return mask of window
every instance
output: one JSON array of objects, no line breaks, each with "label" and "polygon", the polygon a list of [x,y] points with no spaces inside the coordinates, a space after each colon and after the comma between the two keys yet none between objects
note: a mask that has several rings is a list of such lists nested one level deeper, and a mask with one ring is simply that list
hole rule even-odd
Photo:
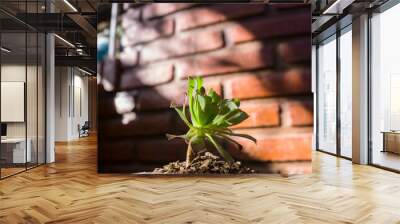
[{"label": "window", "polygon": [[318,57],[317,61],[318,63],[318,119],[318,145],[318,149],[324,151],[332,153],[336,153],[336,104],[336,78],[337,74],[336,67],[336,34],[320,44],[317,51]]},{"label": "window", "polygon": [[[0,16],[4,21],[0,25],[0,88],[1,92],[0,103],[0,110],[1,114],[0,118],[2,137],[0,147],[0,178],[4,178],[37,166],[45,162],[45,70],[44,68],[46,55],[45,52],[45,35],[37,30],[12,16],[13,13],[8,14],[1,11]],[[0,1],[0,8],[13,9],[18,5],[20,16],[28,15],[25,13],[39,13],[45,1],[24,2]]]},{"label": "window", "polygon": [[352,158],[352,38],[351,25],[341,31],[341,35],[339,40],[340,50],[340,89],[339,93],[340,99],[340,154],[345,157]]},{"label": "window", "polygon": [[397,5],[379,14],[374,14],[371,20],[371,75],[371,96],[370,100],[371,108],[370,114],[371,126],[370,130],[372,143],[371,154],[371,160],[373,164],[386,167],[393,169],[400,170],[400,105],[399,101],[400,91],[400,63],[398,55],[400,51],[400,31],[397,24],[400,20],[400,5]]}]

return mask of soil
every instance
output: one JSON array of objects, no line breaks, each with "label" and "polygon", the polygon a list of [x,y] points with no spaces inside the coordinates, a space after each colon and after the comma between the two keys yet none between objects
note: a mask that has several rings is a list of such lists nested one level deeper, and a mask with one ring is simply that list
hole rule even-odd
[{"label": "soil", "polygon": [[170,164],[165,165],[161,168],[154,169],[153,174],[243,174],[256,173],[256,171],[252,169],[243,166],[239,160],[233,163],[229,163],[222,160],[218,157],[209,152],[205,152],[204,154],[198,155],[194,158],[192,162],[188,168],[186,168],[186,162],[182,162],[178,161],[169,163]]}]

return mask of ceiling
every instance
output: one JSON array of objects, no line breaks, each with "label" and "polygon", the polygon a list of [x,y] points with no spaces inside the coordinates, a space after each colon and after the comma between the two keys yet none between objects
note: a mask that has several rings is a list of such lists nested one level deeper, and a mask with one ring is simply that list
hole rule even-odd
[{"label": "ceiling", "polygon": [[[97,21],[96,0],[47,0],[47,5],[45,0],[0,0],[0,29],[2,32],[2,45],[13,51],[7,53],[9,58],[24,58],[23,56],[28,55],[28,57],[36,55],[37,48],[36,39],[32,40],[38,33],[48,32],[57,34],[55,40],[56,66],[59,62],[62,64],[67,64],[68,60],[76,63],[80,62],[75,58],[84,57],[82,60],[86,60],[85,65],[88,69],[95,71],[96,67],[96,44],[97,30],[96,32]],[[36,35],[29,35],[30,30]],[[28,32],[26,40],[24,33]],[[89,60],[91,66],[88,66],[87,60]]]}]

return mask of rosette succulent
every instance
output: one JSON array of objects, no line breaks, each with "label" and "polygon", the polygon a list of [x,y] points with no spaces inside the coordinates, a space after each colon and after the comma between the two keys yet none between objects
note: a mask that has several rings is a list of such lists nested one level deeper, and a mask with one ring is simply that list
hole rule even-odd
[{"label": "rosette succulent", "polygon": [[[237,99],[224,99],[212,89],[210,89],[207,94],[203,84],[203,78],[197,77],[188,79],[187,99],[182,107],[178,107],[171,105],[176,111],[189,129],[187,133],[183,135],[173,135],[167,134],[168,139],[176,138],[176,137],[184,139],[188,145],[186,156],[186,168],[190,165],[192,159],[195,153],[206,150],[206,141],[210,142],[217,150],[220,155],[227,162],[232,163],[235,161],[232,157],[220,144],[218,140],[225,140],[241,148],[242,146],[230,136],[234,136],[246,138],[256,143],[256,139],[251,136],[244,134],[235,133],[229,128],[232,126],[240,123],[249,117],[246,113],[239,108],[241,102]],[[188,99],[188,110],[187,112],[186,103]],[[190,118],[187,117],[188,113]]]}]

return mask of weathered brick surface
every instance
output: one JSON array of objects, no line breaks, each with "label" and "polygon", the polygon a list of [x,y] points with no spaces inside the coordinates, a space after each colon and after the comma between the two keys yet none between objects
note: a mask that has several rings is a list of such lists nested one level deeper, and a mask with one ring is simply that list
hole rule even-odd
[{"label": "weathered brick surface", "polygon": [[310,62],[310,57],[309,53],[311,52],[311,37],[306,37],[301,39],[297,38],[294,40],[282,43],[278,45],[278,53],[281,59],[285,61],[287,63]]},{"label": "weathered brick surface", "polygon": [[257,18],[237,24],[231,27],[227,30],[227,34],[230,39],[235,43],[253,40],[258,39],[278,37],[285,37],[293,35],[303,34],[310,35],[311,29],[310,25],[311,21],[311,14],[307,10],[303,10],[295,13],[288,13],[277,15],[273,17],[266,17],[262,19]]},{"label": "weathered brick surface", "polygon": [[164,135],[169,132],[174,131],[182,131],[183,127],[183,123],[179,120],[176,114],[171,111],[167,111],[165,112],[157,112],[149,114],[144,114],[138,113],[135,115],[125,117],[123,116],[115,118],[106,121],[100,122],[99,128],[104,130],[100,136],[108,138],[120,138],[136,136],[157,135]]},{"label": "weathered brick surface", "polygon": [[229,98],[237,98],[244,99],[266,97],[290,95],[303,94],[311,93],[311,75],[309,69],[299,69],[295,68],[284,72],[267,72],[255,75],[253,74],[244,74],[235,78],[230,79],[225,82],[225,95]]},{"label": "weathered brick surface", "polygon": [[303,101],[298,101],[288,102],[283,105],[284,114],[286,115],[287,125],[294,126],[309,126],[313,124],[313,104],[312,100],[301,100]]},{"label": "weathered brick surface", "polygon": [[178,77],[185,78],[189,75],[191,76],[196,75],[203,76],[236,72],[271,67],[274,62],[272,46],[264,45],[258,41],[253,43],[248,43],[244,45],[227,48],[220,51],[210,53],[187,58],[188,59],[183,59],[176,62],[176,73]]},{"label": "weathered brick surface", "polygon": [[[185,100],[186,86],[186,82],[181,81],[179,84],[171,84],[149,88],[139,92],[136,101],[136,106],[137,110],[147,110],[166,109],[170,107],[171,103],[178,105],[183,105]],[[220,94],[222,92],[220,82],[206,82],[205,84],[206,90],[211,88]]]},{"label": "weathered brick surface", "polygon": [[291,161],[311,159],[312,108],[310,63],[311,55],[311,22],[309,5],[299,4],[270,5],[258,4],[207,4],[164,3],[158,4],[126,5],[121,20],[124,32],[123,49],[114,65],[103,64],[101,72],[102,84],[110,82],[113,88],[100,85],[99,92],[99,156],[105,164],[121,163],[135,165],[150,164],[184,159],[185,145],[183,141],[166,141],[164,133],[185,134],[186,128],[175,112],[170,107],[171,102],[178,105],[183,105],[185,98],[187,76],[203,76],[206,86],[213,89],[226,98],[240,98],[243,110],[249,114],[250,118],[235,127],[234,131],[252,134],[259,140],[256,146],[247,140],[239,139],[245,146],[241,152],[226,144],[236,158],[254,161]]},{"label": "weathered brick surface", "polygon": [[128,29],[132,24],[138,22],[136,21],[140,20],[140,15],[141,11],[134,8],[129,8],[125,11],[124,16],[125,17],[122,17],[121,25],[124,29]]},{"label": "weathered brick surface", "polygon": [[139,60],[139,52],[136,50],[131,48],[127,48],[122,52],[120,53],[120,57],[121,67],[132,67],[138,64]]},{"label": "weathered brick surface", "polygon": [[[166,163],[172,161],[180,160],[184,160],[186,156],[186,146],[185,142],[178,139],[170,140],[163,138],[154,138],[147,140],[137,141],[136,145],[135,154],[137,155],[136,159],[140,161],[149,162],[164,162]],[[159,151],[162,150],[162,153]]]},{"label": "weathered brick surface", "polygon": [[143,18],[146,19],[150,19],[154,17],[158,17],[166,15],[177,11],[180,10],[191,7],[194,4],[186,3],[163,3],[161,4],[152,4],[146,5],[143,9]]},{"label": "weathered brick surface", "polygon": [[257,144],[242,140],[238,140],[244,147],[242,152],[237,156],[248,160],[271,161],[292,161],[311,160],[311,152],[310,148],[311,142],[311,134],[302,135],[298,134],[292,136],[289,135],[271,136],[257,139]]},{"label": "weathered brick surface", "polygon": [[273,103],[254,104],[250,105],[242,105],[242,110],[244,110],[249,116],[249,118],[243,122],[233,127],[236,128],[251,128],[255,127],[274,126],[278,126],[280,123],[280,115],[279,104],[275,102]]},{"label": "weathered brick surface", "polygon": [[99,111],[98,115],[100,119],[104,117],[110,117],[117,114],[116,109],[114,103],[114,97],[105,97],[105,96],[101,99],[99,100],[98,105],[98,111]]},{"label": "weathered brick surface", "polygon": [[264,4],[248,4],[245,6],[242,4],[234,4],[228,5],[218,4],[220,5],[215,5],[195,8],[190,10],[187,10],[177,15],[176,26],[179,31],[198,27],[217,23],[225,21],[231,19],[262,13],[264,10]]},{"label": "weathered brick surface", "polygon": [[103,88],[108,91],[112,91],[118,89],[119,87],[119,80],[120,75],[119,74],[121,70],[121,61],[110,58],[106,58],[102,67],[102,72],[101,83]]},{"label": "weathered brick surface", "polygon": [[173,79],[173,65],[170,63],[159,63],[157,64],[153,64],[145,67],[132,69],[127,69],[121,74],[121,78],[120,89],[124,90],[147,86],[153,86],[168,82]]},{"label": "weathered brick surface", "polygon": [[98,147],[100,147],[104,151],[98,155],[99,157],[100,163],[104,163],[103,162],[107,163],[110,161],[115,161],[116,164],[125,163],[130,163],[130,162],[135,160],[135,155],[134,151],[135,147],[134,141],[126,139],[128,140],[116,141],[99,141],[99,143]]},{"label": "weathered brick surface", "polygon": [[227,145],[227,148],[237,157],[246,160],[269,161],[294,161],[311,160],[311,153],[310,146],[312,139],[312,134],[306,131],[280,130],[273,131],[262,129],[257,130],[239,131],[242,133],[252,134],[257,140],[257,144],[242,138],[233,138],[243,146],[243,150],[238,150],[234,145]]},{"label": "weathered brick surface", "polygon": [[222,37],[222,33],[218,31],[208,31],[204,32],[194,32],[186,33],[179,35],[166,39],[159,40],[145,46],[141,52],[141,62],[146,63],[157,60],[171,58],[184,55],[203,52],[217,49],[223,47],[224,43]]},{"label": "weathered brick surface", "polygon": [[143,22],[136,20],[130,20],[125,22],[127,27],[125,33],[124,37],[126,45],[133,45],[138,43],[151,41],[157,39],[161,37],[172,35],[174,31],[174,24],[172,19],[162,19]]}]

